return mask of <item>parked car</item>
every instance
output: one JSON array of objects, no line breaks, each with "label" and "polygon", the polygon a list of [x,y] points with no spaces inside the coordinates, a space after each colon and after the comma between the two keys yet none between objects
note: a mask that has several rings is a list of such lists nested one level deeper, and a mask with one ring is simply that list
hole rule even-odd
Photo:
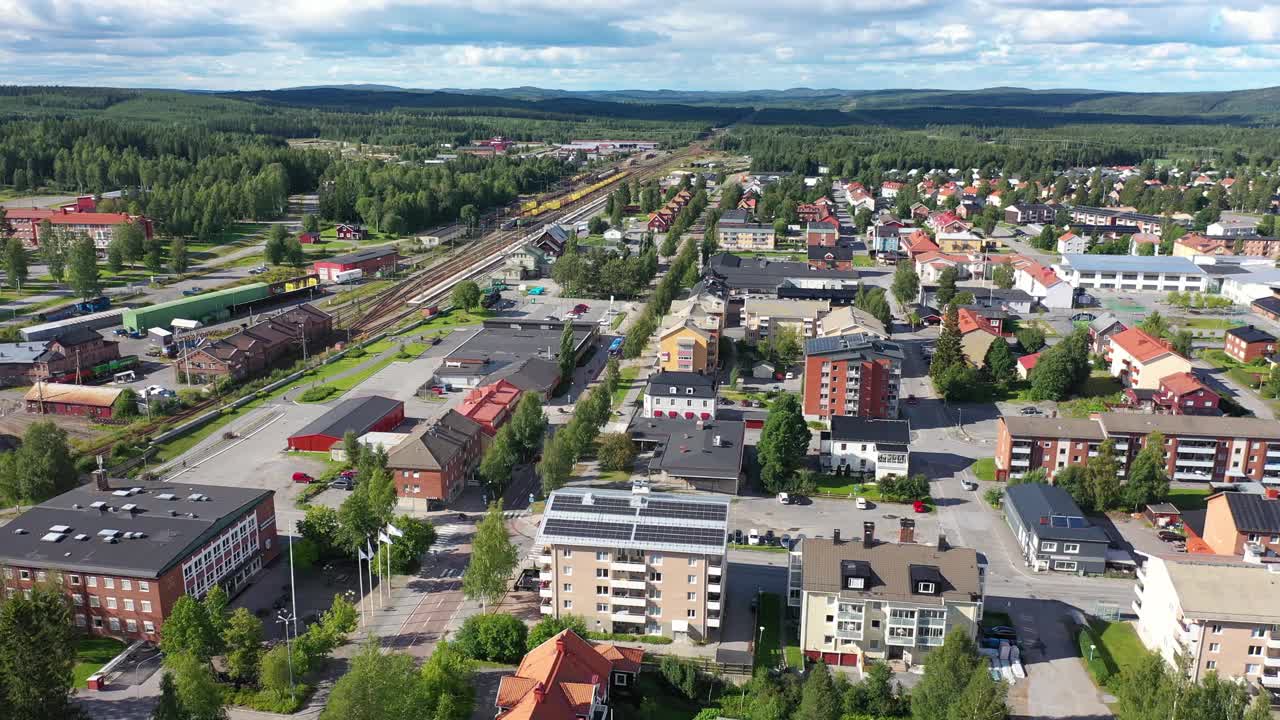
[{"label": "parked car", "polygon": [[350,479],[343,477],[339,477],[332,481],[329,486],[330,488],[348,491],[353,489],[354,484]]},{"label": "parked car", "polygon": [[182,293],[185,296],[193,296],[201,293],[203,289],[198,286],[183,290]]},{"label": "parked car", "polygon": [[1016,630],[1008,626],[996,626],[984,630],[984,634],[989,637],[993,637],[1005,639],[1016,639]]},{"label": "parked car", "polygon": [[147,334],[139,330],[127,332],[127,336],[132,339],[140,339],[145,337]]},{"label": "parked car", "polygon": [[781,546],[791,549],[792,545],[792,537],[788,534],[783,534],[780,539]]},{"label": "parked car", "polygon": [[1039,415],[1043,413],[1039,408],[1032,406],[1028,406],[1020,409],[1019,413],[1024,416]]},{"label": "parked car", "polygon": [[114,336],[128,336],[129,331],[123,328],[118,328],[113,331]]},{"label": "parked car", "polygon": [[857,497],[855,501],[855,507],[860,510],[868,509],[869,505],[868,500],[864,497]]},{"label": "parked car", "polygon": [[762,539],[762,543],[765,545],[772,545],[776,544],[776,538],[773,530],[769,529],[771,530],[767,530]]},{"label": "parked car", "polygon": [[759,545],[761,541],[760,535],[758,530],[754,528],[751,528],[748,535],[748,545]]},{"label": "parked car", "polygon": [[314,482],[314,478],[308,474],[303,472],[294,472],[292,475],[292,482],[308,484]]},{"label": "parked car", "polygon": [[974,491],[978,489],[978,484],[974,481],[966,479],[962,479],[961,482],[962,488],[966,490]]},{"label": "parked car", "polygon": [[908,405],[914,406],[918,404],[918,400],[914,394],[909,394],[906,401]]},{"label": "parked car", "polygon": [[928,512],[928,509],[924,502],[919,500],[915,500],[913,504],[913,511],[916,513],[924,513]]},{"label": "parked car", "polygon": [[1168,530],[1162,530],[1157,533],[1158,538],[1162,541],[1167,542],[1185,542],[1185,537],[1182,535],[1176,532]]},{"label": "parked car", "polygon": [[353,483],[356,481],[357,471],[353,469],[348,469],[340,472],[339,475],[340,478],[347,480]]},{"label": "parked car", "polygon": [[777,493],[777,499],[780,504],[787,505],[791,504],[791,499],[788,493],[784,492]]}]

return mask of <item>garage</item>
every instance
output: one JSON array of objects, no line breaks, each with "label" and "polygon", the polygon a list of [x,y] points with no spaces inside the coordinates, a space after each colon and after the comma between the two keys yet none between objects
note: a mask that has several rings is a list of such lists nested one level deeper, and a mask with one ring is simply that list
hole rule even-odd
[{"label": "garage", "polygon": [[344,400],[325,414],[288,438],[289,450],[317,452],[328,452],[333,445],[341,442],[346,432],[354,432],[357,437],[373,432],[390,432],[403,422],[405,417],[403,401],[374,395]]}]

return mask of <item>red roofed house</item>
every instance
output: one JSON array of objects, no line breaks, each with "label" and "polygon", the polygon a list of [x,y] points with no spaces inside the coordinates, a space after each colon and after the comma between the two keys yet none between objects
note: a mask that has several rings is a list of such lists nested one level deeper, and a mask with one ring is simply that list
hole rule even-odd
[{"label": "red roofed house", "polygon": [[1003,325],[1007,315],[1001,311],[992,312],[987,309],[988,314],[984,314],[985,308],[961,307],[958,311],[959,330],[962,335],[976,329],[981,329],[999,335],[1005,336]]},{"label": "red roofed house", "polygon": [[745,194],[738,203],[737,208],[748,210],[750,213],[755,211],[757,203],[757,197],[753,194]]},{"label": "red roofed house", "polygon": [[797,205],[796,210],[800,222],[816,222],[827,214],[825,206],[820,206],[813,203],[802,203]]},{"label": "red roofed house", "polygon": [[1029,375],[1036,365],[1042,353],[1032,353],[1034,354],[1025,355],[1018,358],[1016,370],[1018,377],[1023,380],[1029,379]]},{"label": "red roofed house", "polygon": [[880,191],[881,197],[891,199],[895,198],[903,186],[903,183],[892,181],[887,181],[881,184]]},{"label": "red roofed house", "polygon": [[298,234],[297,238],[298,238],[300,244],[318,244],[322,242],[321,235],[317,232],[303,232]]},{"label": "red roofed house", "polygon": [[337,238],[343,240],[362,240],[367,238],[367,231],[362,225],[356,224],[338,224],[335,228]]},{"label": "red roofed house", "polygon": [[491,437],[495,435],[497,431],[513,414],[522,392],[518,387],[505,380],[500,380],[495,383],[474,388],[466,396],[457,412],[481,425],[482,430]]},{"label": "red roofed house", "polygon": [[1133,327],[1112,335],[1110,339],[1111,353],[1110,373],[1121,381],[1124,386],[1138,389],[1155,390],[1160,387],[1161,380],[1176,373],[1190,373],[1191,362],[1172,350],[1167,343],[1151,336],[1137,327]]},{"label": "red roofed house", "polygon": [[664,232],[670,227],[673,217],[667,210],[661,210],[650,214],[647,225],[647,229],[654,232]]},{"label": "red roofed house", "polygon": [[146,239],[151,239],[153,234],[152,221],[146,217],[115,213],[80,212],[68,209],[14,209],[7,210],[6,217],[12,231],[10,236],[16,237],[28,248],[38,248],[41,242],[40,225],[47,220],[55,229],[75,234],[84,234],[93,240],[96,249],[104,250],[115,236],[116,228],[130,223],[140,223]]},{"label": "red roofed house", "polygon": [[917,230],[901,240],[901,245],[903,250],[909,257],[914,259],[916,256],[931,252],[939,252],[939,247],[927,233],[921,230]]},{"label": "red roofed house", "polygon": [[612,717],[608,704],[612,689],[630,687],[639,673],[644,653],[643,649],[605,644],[592,644],[570,630],[564,630],[527,653],[514,674],[501,678],[495,703],[498,709],[496,720],[593,720]]}]

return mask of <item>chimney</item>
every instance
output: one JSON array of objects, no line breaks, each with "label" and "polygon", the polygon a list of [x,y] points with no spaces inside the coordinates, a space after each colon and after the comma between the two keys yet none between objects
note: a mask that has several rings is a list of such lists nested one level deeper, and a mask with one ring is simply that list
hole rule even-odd
[{"label": "chimney", "polygon": [[533,691],[535,696],[535,703],[541,703],[545,699],[546,691],[544,684],[540,682],[535,685],[535,687]]},{"label": "chimney", "polygon": [[940,551],[945,551],[949,549],[949,545],[947,541],[945,533],[939,531],[937,542],[937,549]]},{"label": "chimney", "polygon": [[833,531],[833,542],[838,545],[841,541],[841,532],[839,528],[835,528]]},{"label": "chimney", "polygon": [[874,546],[875,542],[875,523],[872,521],[867,521],[863,523],[863,544],[864,548],[870,548]]},{"label": "chimney", "polygon": [[555,646],[557,654],[560,655],[564,654],[566,648],[564,639],[562,634],[561,636],[557,637]]},{"label": "chimney", "polygon": [[91,473],[96,489],[103,492],[109,492],[111,489],[108,482],[106,470],[100,468],[95,470]]},{"label": "chimney", "polygon": [[1280,489],[1276,488],[1269,488],[1265,489],[1265,499],[1271,500],[1275,500],[1280,499]]},{"label": "chimney", "polygon": [[898,542],[904,544],[914,543],[915,520],[910,518],[901,518],[900,522],[899,537]]}]

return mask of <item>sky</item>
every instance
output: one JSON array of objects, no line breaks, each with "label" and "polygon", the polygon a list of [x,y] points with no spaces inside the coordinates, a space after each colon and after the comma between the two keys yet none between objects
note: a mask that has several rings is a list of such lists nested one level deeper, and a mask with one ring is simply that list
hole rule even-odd
[{"label": "sky", "polygon": [[573,90],[624,89],[731,90],[801,87],[860,89],[894,88],[970,89],[997,86],[1152,91],[1226,90],[1280,85],[1280,3],[1249,0],[699,0],[113,0],[0,0],[0,83],[208,89],[262,89],[321,84],[376,83],[418,88],[535,86]]}]

